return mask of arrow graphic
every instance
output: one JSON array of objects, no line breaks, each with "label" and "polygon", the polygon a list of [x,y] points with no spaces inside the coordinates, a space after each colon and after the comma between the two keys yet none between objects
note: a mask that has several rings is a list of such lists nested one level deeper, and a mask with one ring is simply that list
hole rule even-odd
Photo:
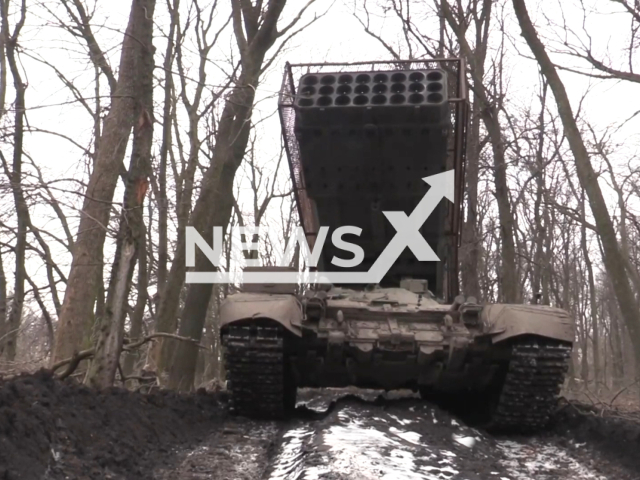
[{"label": "arrow graphic", "polygon": [[440,260],[421,234],[419,230],[444,197],[454,202],[455,184],[455,178],[454,169],[421,179],[431,187],[408,217],[403,211],[382,212],[387,218],[397,231],[394,237],[369,270],[368,274],[371,279],[375,279],[373,283],[378,283],[383,278],[406,247],[410,248],[419,261],[436,261]]}]

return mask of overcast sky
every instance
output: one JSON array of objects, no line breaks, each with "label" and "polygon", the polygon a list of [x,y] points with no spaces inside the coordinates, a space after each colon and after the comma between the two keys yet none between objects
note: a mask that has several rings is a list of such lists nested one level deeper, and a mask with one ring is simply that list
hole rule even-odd
[{"label": "overcast sky", "polygon": [[[20,42],[25,51],[21,58],[29,88],[27,92],[27,119],[30,126],[66,135],[84,146],[89,145],[93,126],[84,108],[74,101],[66,88],[57,78],[53,69],[30,57],[44,59],[63,72],[89,97],[93,96],[93,71],[83,46],[56,25],[52,12],[67,20],[57,1],[45,1],[41,3],[30,2],[27,24]],[[379,43],[364,33],[362,26],[353,16],[354,0],[317,0],[316,4],[307,14],[303,22],[322,12],[325,16],[292,40],[288,49],[267,73],[258,91],[257,119],[271,115],[277,107],[276,93],[280,85],[284,62],[332,62],[389,59],[389,55]],[[575,107],[586,91],[590,91],[583,106],[584,116],[601,128],[629,117],[640,108],[639,86],[628,82],[602,81],[563,72],[566,85]],[[86,178],[86,168],[81,151],[66,140],[50,135],[39,133],[26,136],[25,148],[37,164],[41,166],[47,179]],[[510,47],[507,61],[508,102],[525,107],[534,103],[537,92],[537,65],[525,57],[531,54],[521,38],[511,10],[511,1],[503,2],[505,13],[505,28],[523,57]],[[628,25],[622,23],[627,16],[619,14],[620,8],[610,2],[592,0],[585,2],[590,13],[584,27],[591,33],[596,53],[617,57],[622,55],[628,39]],[[93,27],[101,47],[108,52],[111,65],[116,70],[119,58],[119,47],[129,14],[130,0],[98,1]],[[582,12],[577,1],[544,0],[539,2],[527,1],[529,9],[545,39],[562,42],[562,29],[547,27],[548,20],[560,25],[565,22],[586,41],[582,28]],[[208,83],[214,85],[223,79],[219,71],[226,66],[231,51],[232,33],[230,28],[210,56]],[[273,116],[260,127],[260,144],[266,162],[271,161],[278,149],[280,132],[277,116]],[[372,17],[372,28],[393,45],[399,39],[399,23],[389,15]],[[618,136],[624,147],[616,159],[622,163],[636,152],[638,124],[637,118]],[[168,26],[165,2],[159,1],[157,7],[155,40],[157,63],[161,65],[165,42],[162,37]],[[41,227],[57,223],[49,209],[44,207],[35,213]],[[285,11],[285,23],[304,2],[300,0],[290,0]],[[228,16],[227,0],[219,0],[221,7],[216,21],[221,25]],[[433,17],[424,17],[420,22],[426,29],[437,26]],[[384,5],[384,0],[368,0],[370,11],[382,12],[375,5]],[[560,64],[570,66],[580,64],[570,59],[554,57]],[[56,255],[62,265],[69,261],[68,253],[60,251]],[[158,89],[155,99],[159,116],[161,96]],[[80,197],[67,196],[68,201],[78,204]],[[103,79],[101,95],[107,95],[106,83]],[[283,169],[282,175],[285,182],[288,169]],[[13,94],[9,91],[7,101],[12,102]]]}]

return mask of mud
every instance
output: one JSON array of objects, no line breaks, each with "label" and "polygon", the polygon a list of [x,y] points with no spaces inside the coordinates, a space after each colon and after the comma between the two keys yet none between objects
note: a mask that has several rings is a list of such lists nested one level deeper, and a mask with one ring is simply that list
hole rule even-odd
[{"label": "mud", "polygon": [[443,409],[421,400],[409,392],[396,392],[382,395],[377,391],[327,389],[302,391],[295,417],[286,422],[254,422],[240,417],[227,419],[220,431],[213,432],[197,449],[181,452],[181,460],[175,468],[161,469],[155,473],[159,479],[198,479],[327,480],[561,480],[639,480],[638,470],[618,465],[587,442],[579,442],[567,432],[561,433],[565,421],[558,417],[553,432],[533,437],[495,437],[481,430],[466,425],[462,420]]},{"label": "mud", "polygon": [[501,480],[555,480],[570,478],[576,480],[635,479],[638,472],[612,468],[611,464],[602,461],[586,446],[556,435],[546,435],[534,437],[494,437],[480,430],[468,426],[459,418],[440,408],[409,395],[404,398],[377,397],[373,402],[347,398],[338,401],[329,415],[321,421],[293,426],[284,436],[279,455],[273,460],[268,480],[310,480],[320,479],[343,480],[351,479],[464,480],[496,479]]},{"label": "mud", "polygon": [[611,410],[600,410],[583,404],[563,402],[554,419],[553,430],[558,437],[567,441],[585,445],[600,461],[600,466],[613,472],[615,479],[640,480],[640,418],[634,418],[627,412]]},{"label": "mud", "polygon": [[175,465],[157,468],[154,473],[154,478],[160,480],[172,480],[176,479],[185,480],[208,479],[251,480],[262,479],[277,449],[277,440],[280,436],[280,425],[273,422],[256,422],[240,417],[235,417],[227,420],[223,426],[212,433],[199,445],[195,449],[183,451]]},{"label": "mud", "polygon": [[496,437],[465,423],[461,418],[406,391],[383,394],[372,390],[301,390],[296,415],[284,422],[260,422],[228,415],[223,397],[202,392],[188,396],[165,392],[144,395],[115,388],[99,393],[69,381],[60,383],[44,372],[0,383],[0,479],[64,479],[252,480],[559,480],[640,480],[640,423],[571,405],[560,409],[549,432],[535,437]]},{"label": "mud", "polygon": [[49,373],[43,371],[32,375],[24,376],[0,383],[0,479],[12,480],[53,479],[153,478],[153,470],[160,465],[173,463],[175,451],[196,445],[221,423],[226,415],[226,410],[217,397],[205,393],[183,396],[168,392],[144,395],[116,388],[99,393],[72,381],[61,382],[54,380]]}]

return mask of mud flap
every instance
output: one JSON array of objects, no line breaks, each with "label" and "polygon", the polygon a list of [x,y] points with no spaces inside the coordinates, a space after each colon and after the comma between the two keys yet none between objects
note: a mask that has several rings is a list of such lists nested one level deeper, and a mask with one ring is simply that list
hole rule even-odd
[{"label": "mud flap", "polygon": [[239,293],[227,297],[220,307],[220,323],[221,329],[237,322],[255,319],[270,319],[276,322],[290,332],[299,337],[301,336],[301,324],[303,316],[302,307],[295,295],[283,294],[245,293]]},{"label": "mud flap", "polygon": [[517,305],[496,304],[486,306],[481,312],[482,333],[490,335],[493,343],[498,343],[516,337],[530,335],[557,340],[563,342],[572,343],[574,339],[574,329],[573,322],[569,314],[564,310],[552,307],[540,305]]}]

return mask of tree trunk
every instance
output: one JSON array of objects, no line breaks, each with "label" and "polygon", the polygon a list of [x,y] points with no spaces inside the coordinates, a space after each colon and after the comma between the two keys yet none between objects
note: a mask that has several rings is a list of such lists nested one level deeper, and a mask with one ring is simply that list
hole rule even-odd
[{"label": "tree trunk", "polygon": [[[6,112],[5,107],[6,99],[7,77],[6,43],[9,38],[8,25],[8,4],[5,0],[0,0],[0,119],[3,118]],[[5,337],[8,331],[7,319],[7,281],[2,257],[2,253],[0,250],[0,357],[2,350],[2,346]]]},{"label": "tree trunk", "polygon": [[612,362],[612,386],[616,389],[621,388],[624,381],[624,360],[623,349],[620,332],[620,328],[617,316],[618,314],[616,306],[608,306],[609,313],[611,336],[610,340],[611,344]]},{"label": "tree trunk", "polygon": [[[10,178],[11,185],[17,217],[16,246],[14,250],[15,264],[14,291],[4,336],[0,343],[0,354],[6,361],[14,361],[17,353],[17,342],[22,316],[25,291],[26,272],[25,261],[27,242],[26,236],[29,223],[29,213],[22,186],[22,168],[25,104],[25,94],[27,86],[22,79],[16,56],[18,38],[25,20],[26,12],[26,4],[23,0],[19,19],[10,38],[6,42],[6,54],[13,80],[14,87],[16,91],[13,142],[13,151],[12,170]],[[8,32],[7,4],[2,2],[2,15],[3,31]]]},{"label": "tree trunk", "polygon": [[134,138],[131,159],[120,222],[118,240],[106,303],[106,314],[97,324],[97,333],[95,354],[84,382],[96,388],[106,388],[113,385],[122,347],[129,292],[134,269],[140,249],[145,240],[145,232],[143,214],[144,197],[148,187],[148,177],[153,136],[153,71],[154,67],[152,38],[155,1],[146,2],[145,16],[136,26],[135,34],[137,45],[134,51],[135,79],[134,91],[136,102],[135,108],[138,120],[134,128]]},{"label": "tree trunk", "polygon": [[585,333],[583,340],[581,343],[581,378],[583,382],[585,389],[589,390],[589,373],[588,350],[588,346],[586,332]]},{"label": "tree trunk", "polygon": [[[179,20],[179,1],[176,0],[171,10],[171,20],[164,62],[165,82],[164,88],[163,121],[162,142],[160,150],[160,156],[157,179],[156,199],[158,206],[158,242],[157,265],[157,306],[155,328],[157,332],[173,333],[171,327],[175,318],[175,308],[170,316],[164,307],[165,291],[168,281],[168,221],[167,172],[167,166],[169,154],[172,147],[172,131],[175,113],[175,95],[172,69],[174,62],[174,42],[176,27]],[[159,375],[162,370],[160,356],[162,349],[162,339],[151,345],[149,356],[153,359],[154,369]]]},{"label": "tree trunk", "polygon": [[171,12],[171,19],[167,44],[163,66],[165,73],[163,112],[163,123],[162,140],[158,170],[158,190],[157,194],[158,212],[158,251],[157,284],[158,294],[162,297],[167,278],[168,252],[168,202],[166,189],[167,185],[167,167],[168,153],[172,143],[172,118],[174,111],[174,91],[173,78],[174,42],[176,26],[179,16],[178,17],[179,0]]},{"label": "tree trunk", "polygon": [[220,310],[222,290],[221,290],[219,285],[215,285],[213,293],[214,297],[213,302],[212,335],[213,341],[211,360],[211,367],[213,378],[217,381],[223,381],[223,373],[221,368],[222,364],[222,346],[220,336]]},{"label": "tree trunk", "polygon": [[[147,257],[146,238],[143,233],[140,238],[138,258],[138,272],[137,295],[136,303],[130,318],[130,322],[129,341],[134,342],[141,339],[143,323],[144,313],[148,297],[147,293],[148,279]],[[125,359],[123,369],[125,376],[131,375],[140,356],[139,350],[127,352]]]},{"label": "tree trunk", "polygon": [[[597,392],[600,379],[600,368],[601,364],[600,359],[599,343],[598,306],[597,308],[595,281],[594,276],[592,263],[590,259],[590,254],[587,243],[586,226],[584,220],[581,226],[581,247],[585,260],[588,284],[589,304],[589,316],[592,333],[592,345],[593,367],[595,390]],[[582,202],[582,209],[583,219],[586,220],[585,215],[585,206],[583,197]]]},{"label": "tree trunk", "polygon": [[[190,149],[182,190],[177,207],[178,226],[177,245],[184,245],[184,233],[189,220],[189,214],[191,207],[194,185],[194,177],[199,156],[200,142],[198,135],[198,128],[199,116],[197,110],[190,110],[189,115],[189,127]],[[167,282],[167,287],[164,291],[158,321],[158,332],[173,332],[177,324],[176,311],[178,304],[177,300],[181,290],[184,279],[185,266],[183,257],[181,258],[178,276]],[[165,372],[171,361],[176,342],[168,339],[163,339],[158,343],[159,349],[157,363],[158,372]],[[180,253],[176,251],[177,256],[172,263],[171,276],[174,276],[173,267]]]},{"label": "tree trunk", "polygon": [[[179,28],[178,1],[174,0],[172,11],[172,25],[176,30],[176,59],[181,85],[180,97],[187,112],[188,122],[189,153],[187,161],[178,183],[176,195],[177,233],[176,245],[184,245],[185,229],[189,222],[195,184],[195,175],[199,160],[202,143],[199,134],[199,123],[202,115],[200,111],[203,94],[206,84],[206,68],[208,55],[214,44],[207,41],[206,29],[198,30],[199,22],[196,22],[200,61],[198,67],[198,82],[191,100],[188,95],[182,53],[183,35]],[[173,333],[177,325],[177,312],[185,274],[184,257],[178,260],[174,257],[169,275],[164,282],[161,292],[161,300],[157,316],[156,331]],[[152,348],[157,371],[161,381],[165,380],[167,367],[171,361],[175,343],[162,338]],[[170,125],[175,119],[175,113],[169,117]],[[182,254],[178,246],[177,255]]]},{"label": "tree trunk", "polygon": [[71,357],[77,351],[83,347],[83,339],[88,338],[87,325],[92,317],[98,286],[98,269],[102,266],[100,260],[110,216],[111,204],[135,117],[135,78],[137,67],[135,58],[141,36],[139,32],[148,21],[148,12],[153,12],[155,0],[133,0],[128,24],[123,41],[117,86],[111,102],[111,107],[105,120],[94,167],[85,194],[76,241],[73,250],[73,258],[58,326],[55,349],[51,359],[52,363]]},{"label": "tree trunk", "polygon": [[6,111],[5,107],[6,101],[7,73],[7,64],[6,51],[7,43],[10,39],[9,24],[8,20],[9,16],[9,2],[5,0],[0,0],[0,119],[5,115]]},{"label": "tree trunk", "polygon": [[[534,220],[535,230],[534,234],[535,242],[535,250],[533,256],[532,292],[536,303],[543,299],[543,286],[545,271],[548,267],[545,263],[545,255],[544,248],[546,241],[548,224],[547,207],[542,205],[542,201],[545,194],[545,183],[543,153],[544,141],[545,117],[547,84],[543,81],[540,112],[538,118],[538,141],[536,151],[536,158],[532,173],[535,177],[536,183],[536,193],[534,207]],[[546,296],[548,301],[548,292]],[[544,300],[542,304],[546,304]]]},{"label": "tree trunk", "polygon": [[[235,87],[227,99],[219,122],[212,164],[205,176],[200,195],[192,214],[190,222],[208,242],[212,243],[212,226],[220,226],[226,229],[233,209],[233,184],[236,171],[243,159],[249,138],[251,116],[255,94],[255,88],[258,84],[265,56],[278,37],[277,23],[287,0],[272,0],[263,14],[249,2],[232,1],[234,31],[240,52],[242,71]],[[190,284],[179,328],[179,335],[189,337],[199,342],[202,334],[206,312],[212,292],[211,284]],[[175,348],[175,352],[169,373],[169,387],[187,391],[192,389],[198,351],[197,344],[190,342],[181,342]],[[196,271],[212,271],[213,267],[206,257],[198,250],[196,257]],[[179,245],[174,261],[184,265],[184,245]]]},{"label": "tree trunk", "polygon": [[594,170],[580,132],[577,126],[565,88],[534,27],[528,14],[524,0],[513,0],[514,8],[524,36],[541,68],[543,74],[547,79],[555,97],[565,133],[575,160],[577,174],[581,185],[586,192],[604,252],[603,260],[620,308],[621,315],[629,331],[634,348],[636,372],[640,371],[640,316],[635,297],[629,282],[625,260],[619,246],[615,230]]},{"label": "tree trunk", "polygon": [[[502,294],[502,301],[509,303],[520,303],[520,297],[514,237],[514,223],[513,214],[511,210],[507,180],[507,166],[505,158],[505,148],[502,130],[499,120],[499,109],[495,101],[491,100],[484,84],[484,63],[486,55],[486,35],[484,44],[476,45],[475,52],[470,46],[465,35],[466,31],[455,18],[447,0],[442,0],[442,11],[460,43],[461,50],[469,64],[469,69],[473,82],[473,94],[478,97],[479,112],[489,134],[493,151],[495,192],[500,223],[501,251],[501,271],[500,286]],[[491,1],[483,1],[482,14],[486,23],[483,27],[488,30],[488,23],[491,17]]]},{"label": "tree trunk", "polygon": [[479,99],[474,95],[473,106],[471,116],[469,137],[467,145],[466,166],[467,204],[467,217],[463,227],[463,243],[461,247],[461,271],[463,291],[464,296],[474,296],[479,300],[481,296],[478,268],[479,268],[480,241],[478,234],[478,217],[477,213],[478,201],[479,163],[481,150],[480,139],[480,118],[478,113],[479,107]]},{"label": "tree trunk", "polygon": [[[227,227],[233,206],[233,183],[236,171],[242,160],[249,136],[251,108],[253,104],[254,92],[253,88],[236,88],[226,104],[220,121],[213,164],[210,170],[213,175],[208,177],[192,214],[190,223],[195,226],[208,243],[212,243],[212,229],[213,225]],[[191,284],[189,286],[178,332],[180,336],[192,338],[200,342],[206,311],[211,293],[211,284]],[[199,349],[190,342],[180,342],[175,348],[173,360],[170,364],[169,387],[184,390],[191,390],[193,383],[195,364]],[[210,271],[214,268],[205,256],[198,251],[196,258],[196,271]],[[245,75],[240,76],[240,85],[257,85],[257,72],[247,83]],[[184,253],[184,248],[178,247],[180,252]],[[215,205],[216,209],[211,209],[211,205]]]},{"label": "tree trunk", "polygon": [[6,276],[4,271],[4,267],[1,249],[0,250],[0,349],[4,339],[8,332],[7,327],[7,291]]}]

